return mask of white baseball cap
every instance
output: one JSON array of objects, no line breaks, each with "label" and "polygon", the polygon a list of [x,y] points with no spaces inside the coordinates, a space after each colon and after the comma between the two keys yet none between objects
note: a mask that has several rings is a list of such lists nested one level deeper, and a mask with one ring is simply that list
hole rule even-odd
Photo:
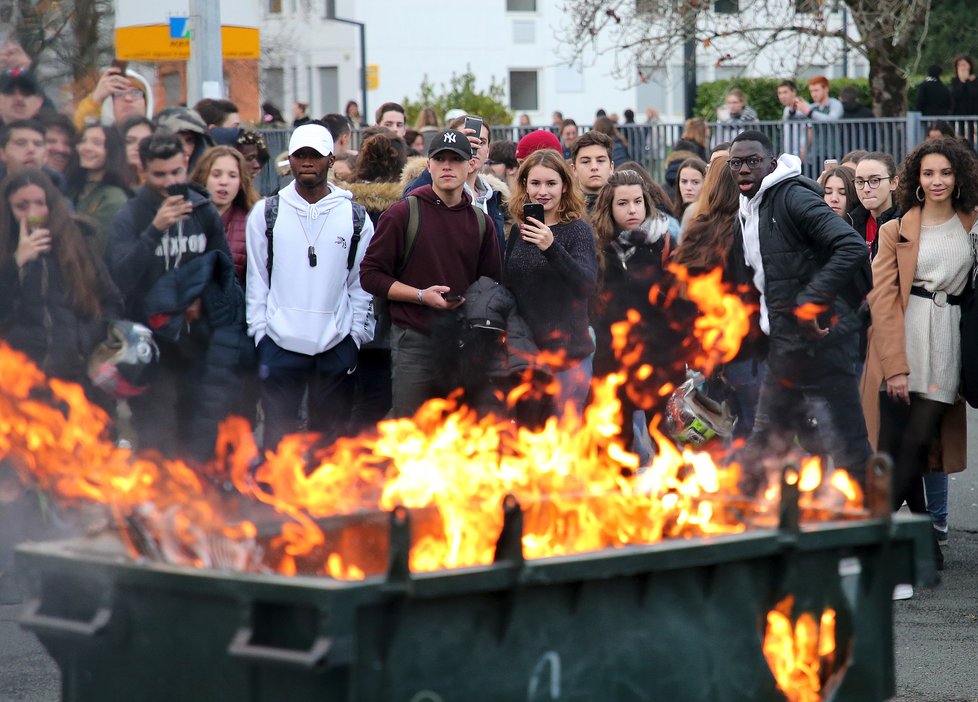
[{"label": "white baseball cap", "polygon": [[289,143],[289,155],[295,154],[299,150],[307,147],[313,149],[326,158],[333,152],[334,146],[332,136],[326,127],[318,124],[304,124],[296,128],[291,135]]}]

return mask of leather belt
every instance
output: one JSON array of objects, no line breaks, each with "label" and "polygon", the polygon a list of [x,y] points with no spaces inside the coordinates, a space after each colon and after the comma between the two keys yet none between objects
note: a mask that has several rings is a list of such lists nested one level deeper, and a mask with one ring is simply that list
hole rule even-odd
[{"label": "leather belt", "polygon": [[949,294],[944,291],[931,292],[920,286],[911,286],[910,293],[915,296],[930,299],[939,307],[944,307],[948,305],[961,305],[965,297],[962,293],[958,295]]}]

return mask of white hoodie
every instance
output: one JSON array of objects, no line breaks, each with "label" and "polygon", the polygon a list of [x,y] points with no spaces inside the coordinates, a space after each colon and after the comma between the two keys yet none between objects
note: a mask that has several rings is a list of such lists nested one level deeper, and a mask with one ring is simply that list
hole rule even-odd
[{"label": "white hoodie", "polygon": [[[332,184],[328,195],[316,203],[309,203],[297,194],[294,181],[280,191],[278,212],[273,233],[273,266],[271,290],[268,281],[265,200],[259,201],[249,214],[246,227],[247,265],[246,293],[249,334],[253,336],[257,345],[267,333],[280,348],[307,355],[315,355],[332,348],[351,333],[358,347],[373,338],[374,320],[371,295],[361,289],[359,277],[360,264],[374,232],[369,216],[365,218],[352,271],[346,268],[353,231],[352,194]],[[311,245],[315,248],[317,266],[310,266],[308,250]]]},{"label": "white hoodie", "polygon": [[765,294],[765,280],[759,236],[759,210],[765,191],[782,181],[801,175],[801,159],[791,154],[784,154],[778,159],[776,169],[764,178],[757,193],[751,199],[741,194],[739,212],[744,248],[745,261],[754,271],[753,282],[760,295],[760,327],[765,334],[771,333]]}]

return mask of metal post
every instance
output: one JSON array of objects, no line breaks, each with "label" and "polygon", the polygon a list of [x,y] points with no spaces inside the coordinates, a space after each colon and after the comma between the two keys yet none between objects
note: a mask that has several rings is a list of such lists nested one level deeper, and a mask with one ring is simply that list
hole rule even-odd
[{"label": "metal post", "polygon": [[696,65],[696,39],[695,35],[696,23],[696,9],[692,3],[686,3],[683,12],[684,58],[684,86],[685,108],[685,118],[689,119],[695,117],[695,110],[697,86]]},{"label": "metal post", "polygon": [[843,4],[841,9],[842,15],[842,63],[843,77],[848,77],[849,71],[849,49],[847,40],[848,34],[848,8]]},{"label": "metal post", "polygon": [[[908,111],[905,116],[906,122],[906,151],[908,153],[918,144],[923,141],[926,135],[924,128],[922,117],[922,113],[915,111]],[[905,159],[906,152],[900,157]]]},{"label": "metal post", "polygon": [[190,0],[191,34],[191,52],[187,67],[187,103],[192,106],[202,98],[224,98],[224,90],[220,5],[220,0]]},{"label": "metal post", "polygon": [[326,18],[333,21],[357,26],[359,28],[360,60],[361,64],[360,71],[360,77],[361,99],[360,111],[361,119],[367,120],[368,111],[367,104],[367,67],[365,23],[337,17],[335,14],[335,0],[327,0],[326,5]]}]

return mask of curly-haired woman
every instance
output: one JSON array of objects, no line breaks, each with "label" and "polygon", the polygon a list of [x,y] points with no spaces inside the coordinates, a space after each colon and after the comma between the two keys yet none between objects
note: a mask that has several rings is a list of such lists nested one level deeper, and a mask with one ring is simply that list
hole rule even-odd
[{"label": "curly-haired woman", "polygon": [[[912,152],[902,167],[895,202],[905,213],[902,219],[888,222],[879,231],[879,250],[873,264],[874,286],[869,298],[872,321],[867,358],[862,383],[862,399],[870,438],[894,458],[893,507],[897,510],[906,500],[914,511],[924,512],[921,475],[928,471],[928,458],[936,437],[940,437],[944,471],[963,471],[966,461],[965,405],[958,399],[961,373],[960,303],[976,261],[968,232],[973,228],[978,197],[978,161],[963,143],[951,138],[927,140]],[[941,563],[940,553],[935,544],[935,555]]]}]

